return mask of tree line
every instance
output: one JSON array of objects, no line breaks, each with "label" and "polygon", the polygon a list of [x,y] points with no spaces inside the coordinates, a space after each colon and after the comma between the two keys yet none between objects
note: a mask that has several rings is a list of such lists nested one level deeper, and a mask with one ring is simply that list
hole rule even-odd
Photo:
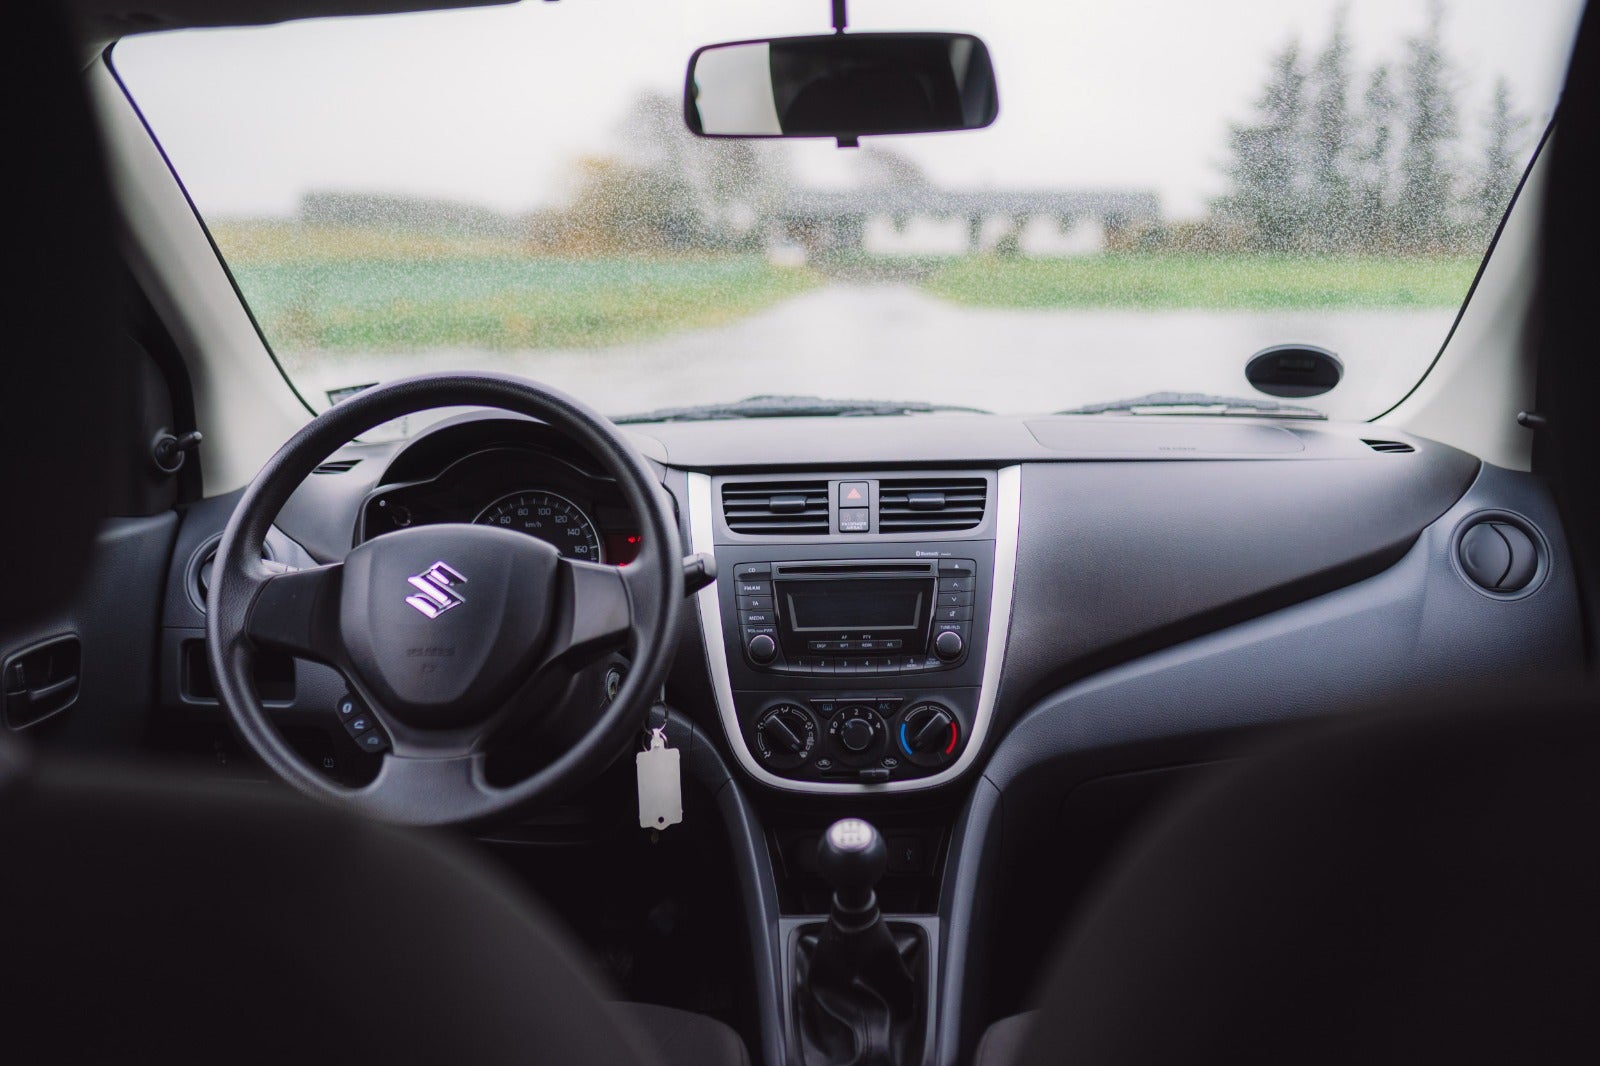
[{"label": "tree line", "polygon": [[1458,64],[1445,51],[1443,6],[1435,2],[1421,31],[1406,39],[1398,57],[1376,64],[1359,85],[1344,9],[1339,8],[1321,50],[1312,51],[1294,39],[1273,57],[1251,121],[1229,128],[1226,193],[1215,201],[1196,242],[1273,253],[1445,253],[1482,249],[1493,234],[1520,178],[1529,121],[1516,110],[1509,81],[1496,78],[1487,111],[1480,116],[1476,152],[1469,148]]}]

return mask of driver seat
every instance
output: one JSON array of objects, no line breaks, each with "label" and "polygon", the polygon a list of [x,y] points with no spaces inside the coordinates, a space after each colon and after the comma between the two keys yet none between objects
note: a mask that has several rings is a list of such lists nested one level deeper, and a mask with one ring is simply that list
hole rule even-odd
[{"label": "driver seat", "polygon": [[[208,780],[182,770],[36,760],[20,741],[0,730],[0,1038],[11,1061],[34,1063],[406,1063],[742,1066],[750,1061],[739,1035],[715,1019],[660,1007],[611,1002],[554,920],[463,845],[446,838],[391,829],[313,804],[281,789]],[[44,613],[75,590],[105,501],[111,444],[103,430],[106,416],[128,395],[116,386],[115,228],[94,125],[56,5],[28,3],[13,13],[10,76],[30,103],[16,115],[24,204],[12,242],[21,335],[10,349],[0,421],[0,459],[11,504],[0,517],[0,544],[13,566],[1,610],[7,626]]]},{"label": "driver seat", "polygon": [[442,837],[392,829],[310,803],[284,789],[216,781],[118,764],[44,763],[32,768],[19,744],[0,745],[0,891],[0,1032],[17,1060],[32,1063],[294,1063],[633,1064],[741,1066],[750,1062],[738,1034],[715,1019],[660,1007],[609,1002],[554,919],[464,846]]}]

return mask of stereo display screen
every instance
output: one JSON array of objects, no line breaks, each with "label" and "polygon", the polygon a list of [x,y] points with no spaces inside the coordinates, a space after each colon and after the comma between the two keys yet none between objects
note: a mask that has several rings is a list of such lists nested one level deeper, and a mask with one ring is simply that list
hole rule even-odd
[{"label": "stereo display screen", "polygon": [[883,580],[798,581],[778,583],[780,616],[786,629],[796,634],[817,634],[829,632],[859,636],[864,633],[913,631],[925,627],[934,584],[927,579]]}]

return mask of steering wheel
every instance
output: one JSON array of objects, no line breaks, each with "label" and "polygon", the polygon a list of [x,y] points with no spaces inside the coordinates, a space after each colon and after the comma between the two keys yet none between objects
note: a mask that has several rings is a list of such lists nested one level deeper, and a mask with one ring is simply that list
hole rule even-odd
[{"label": "steering wheel", "polygon": [[[542,800],[594,776],[622,751],[631,732],[640,729],[671,665],[686,577],[673,505],[650,466],[611,422],[558,390],[506,375],[462,373],[412,377],[362,391],[313,419],[269,460],[244,493],[217,547],[207,611],[207,651],[221,702],[241,738],[271,770],[300,791],[399,824],[440,825],[481,821]],[[263,541],[275,516],[317,464],[358,435],[401,416],[448,405],[498,408],[542,420],[582,447],[615,478],[643,533],[640,554],[626,569],[566,559],[552,545],[518,531],[462,523],[418,526],[382,535],[353,548],[341,562],[297,571],[276,571],[262,561]],[[328,713],[365,715],[374,740],[358,734],[357,745],[384,753],[377,775],[362,788],[339,784],[308,764],[274,727],[254,688],[253,664],[263,648],[325,663],[341,672],[351,695]],[[509,786],[489,781],[484,768],[491,745],[509,726],[563,713],[548,694],[579,669],[621,649],[628,651],[632,664],[615,696],[598,711],[588,705],[570,743],[532,774]]]}]

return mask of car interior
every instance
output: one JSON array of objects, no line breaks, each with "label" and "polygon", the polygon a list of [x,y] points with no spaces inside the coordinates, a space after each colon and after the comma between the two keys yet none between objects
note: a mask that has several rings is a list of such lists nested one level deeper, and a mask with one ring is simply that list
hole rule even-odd
[{"label": "car interior", "polygon": [[[0,535],[0,1029],[9,1062],[24,1063],[611,1063],[911,1066],[1188,1062],[1573,1062],[1600,1050],[1600,738],[1592,686],[1600,595],[1600,373],[1588,341],[1600,218],[1591,165],[1600,136],[1600,15],[1578,11],[1558,106],[1494,228],[1440,351],[1396,404],[1361,419],[1301,407],[1348,373],[1336,356],[1290,337],[1237,368],[1268,400],[1160,399],[990,414],[939,404],[763,396],[715,413],[668,405],[634,416],[487,360],[404,374],[311,404],[177,162],[117,72],[119,41],[336,19],[353,28],[465,4],[448,0],[61,0],[8,9],[14,281],[0,422],[6,504]],[[1004,49],[963,32],[857,30],[855,4],[804,2],[815,34],[707,45],[690,55],[677,132],[715,146],[817,137],[844,154],[886,139],[978,137],[1013,105]],[[661,360],[647,374],[692,376],[688,361]]]}]

